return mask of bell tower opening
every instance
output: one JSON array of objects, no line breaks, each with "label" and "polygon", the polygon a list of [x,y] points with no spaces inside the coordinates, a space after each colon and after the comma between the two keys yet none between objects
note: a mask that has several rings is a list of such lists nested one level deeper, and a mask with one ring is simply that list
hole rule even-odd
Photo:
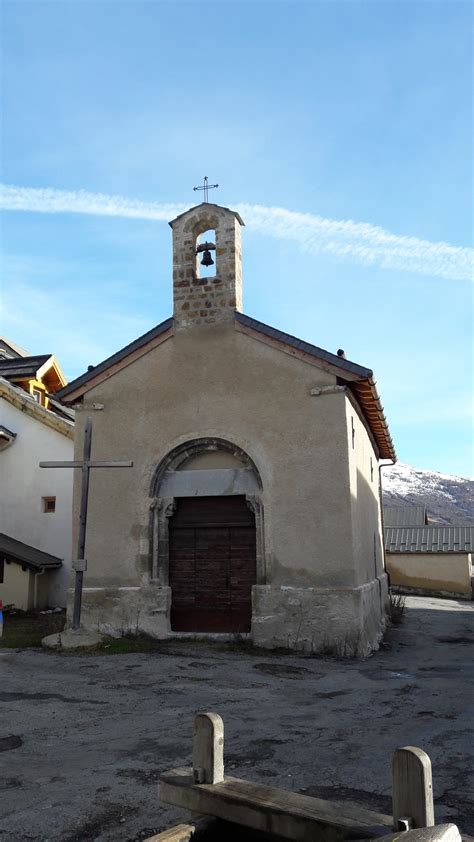
[{"label": "bell tower opening", "polygon": [[217,264],[216,239],[216,233],[215,229],[209,229],[198,236],[196,244],[196,277],[201,279],[217,277],[218,273]]}]

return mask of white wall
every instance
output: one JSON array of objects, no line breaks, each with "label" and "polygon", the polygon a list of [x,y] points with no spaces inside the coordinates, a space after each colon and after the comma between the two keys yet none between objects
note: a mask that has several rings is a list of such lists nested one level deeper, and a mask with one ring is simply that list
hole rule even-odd
[{"label": "white wall", "polygon": [[[74,441],[59,432],[47,426],[9,403],[4,399],[0,399],[0,422],[17,435],[13,443],[0,452],[0,531],[14,538],[63,559],[63,568],[48,574],[50,582],[49,602],[50,606],[65,606],[71,566],[72,469],[39,469],[39,461],[73,460]],[[52,513],[42,513],[42,498],[46,496],[56,496],[56,511]]]}]

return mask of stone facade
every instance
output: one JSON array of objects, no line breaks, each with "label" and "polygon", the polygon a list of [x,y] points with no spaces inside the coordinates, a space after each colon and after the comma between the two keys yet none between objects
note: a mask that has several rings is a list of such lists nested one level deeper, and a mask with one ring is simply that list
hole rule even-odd
[{"label": "stone facade", "polygon": [[[232,320],[236,310],[242,311],[242,278],[241,229],[243,223],[239,215],[232,211],[210,204],[202,204],[183,214],[170,224],[173,230],[173,279],[174,321],[176,329],[187,328],[192,325],[209,324]],[[199,236],[209,230],[215,231],[216,240],[214,256],[216,269],[213,277],[200,277],[200,255],[195,254]]]},{"label": "stone facade", "polygon": [[[159,345],[152,339],[141,349],[133,346],[131,364],[123,365],[122,352],[66,388],[62,397],[76,406],[76,450],[80,459],[85,418],[93,413],[94,455],[102,460],[133,460],[133,468],[113,475],[97,471],[90,486],[83,616],[83,625],[112,633],[140,630],[162,639],[174,634],[169,620],[174,597],[170,586],[169,527],[180,498],[241,495],[255,516],[256,583],[252,588],[251,638],[258,646],[362,656],[376,648],[384,629],[388,589],[383,550],[378,462],[383,444],[372,421],[365,416],[350,383],[361,383],[369,391],[371,372],[312,346],[299,347],[269,335],[265,325],[260,332],[240,323],[235,314],[242,300],[240,217],[227,209],[202,204],[172,222],[174,250],[174,325],[161,332]],[[196,237],[212,228],[216,233],[217,258],[216,277],[200,281],[196,264]],[[77,513],[79,487],[74,495]]]}]

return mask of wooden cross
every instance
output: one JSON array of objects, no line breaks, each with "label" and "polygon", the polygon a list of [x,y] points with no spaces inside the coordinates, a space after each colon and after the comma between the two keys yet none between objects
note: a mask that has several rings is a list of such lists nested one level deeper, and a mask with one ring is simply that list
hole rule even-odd
[{"label": "wooden cross", "polygon": [[217,184],[208,185],[208,178],[206,175],[204,178],[204,182],[203,186],[193,187],[193,191],[197,191],[204,190],[204,203],[208,203],[208,189],[218,188],[220,186]]},{"label": "wooden cross", "polygon": [[83,575],[87,565],[84,557],[87,519],[89,480],[89,473],[91,468],[106,468],[113,467],[118,468],[133,467],[133,461],[91,461],[92,425],[92,419],[87,417],[85,426],[83,456],[83,461],[77,461],[39,462],[39,468],[81,468],[82,473],[81,482],[81,497],[77,546],[77,557],[73,562],[73,566],[76,572],[72,629],[80,629],[83,580]]}]

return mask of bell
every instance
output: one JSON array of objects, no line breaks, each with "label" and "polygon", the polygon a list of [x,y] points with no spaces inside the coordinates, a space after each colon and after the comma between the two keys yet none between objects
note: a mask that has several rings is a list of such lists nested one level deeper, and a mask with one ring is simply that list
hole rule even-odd
[{"label": "bell", "polygon": [[215,264],[208,249],[206,249],[203,254],[203,256],[201,261],[201,265],[207,267]]}]

